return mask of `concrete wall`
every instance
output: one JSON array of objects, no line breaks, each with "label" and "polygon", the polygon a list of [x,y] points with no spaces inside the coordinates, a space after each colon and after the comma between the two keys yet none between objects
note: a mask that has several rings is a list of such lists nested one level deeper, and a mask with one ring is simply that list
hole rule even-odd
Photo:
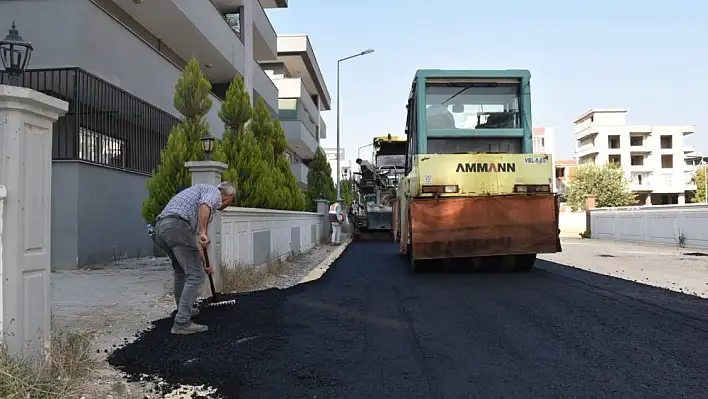
[{"label": "concrete wall", "polygon": [[219,239],[221,247],[222,261],[226,264],[242,263],[252,265],[258,265],[266,263],[270,257],[286,258],[291,252],[305,251],[313,247],[318,241],[322,234],[323,216],[317,213],[231,207],[222,212],[221,219],[221,235]]},{"label": "concrete wall", "polygon": [[565,233],[569,235],[573,235],[577,237],[579,233],[586,231],[586,214],[583,210],[583,212],[560,212],[559,217],[559,227],[562,233]]},{"label": "concrete wall", "polygon": [[[20,1],[0,1],[0,25],[4,36],[14,20],[24,39],[32,42],[34,49],[29,68],[49,68],[77,66],[90,72],[175,116],[180,116],[173,105],[174,87],[182,71],[174,64],[122,24],[88,0],[24,0]],[[213,96],[213,106],[207,117],[214,135],[221,138],[223,132],[223,124],[218,117],[219,100]]]},{"label": "concrete wall", "polygon": [[708,248],[708,204],[691,204],[689,205],[670,205],[616,208],[598,208],[591,210],[591,228],[592,238],[634,242],[673,245],[679,245],[683,240],[683,246],[693,248]]},{"label": "concrete wall", "polygon": [[152,252],[152,242],[146,232],[146,225],[141,215],[142,201],[147,197],[146,176],[94,165],[71,161],[54,161],[52,169],[52,223],[51,264],[53,270],[66,269],[74,269],[81,266],[112,261],[116,256],[121,258],[145,256]]}]

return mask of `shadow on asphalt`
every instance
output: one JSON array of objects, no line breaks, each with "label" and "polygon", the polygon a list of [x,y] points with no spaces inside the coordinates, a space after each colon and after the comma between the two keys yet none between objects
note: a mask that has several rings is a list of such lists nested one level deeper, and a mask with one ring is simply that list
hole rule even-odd
[{"label": "shadow on asphalt", "polygon": [[[460,264],[411,276],[392,243],[354,242],[321,279],[284,290],[275,289],[238,296],[236,305],[203,309],[198,321],[211,327],[208,333],[191,336],[171,336],[171,317],[155,321],[151,330],[138,334],[136,341],[112,352],[108,363],[128,374],[130,381],[161,379],[167,383],[158,390],[162,395],[178,384],[211,386],[219,390],[212,398],[264,398],[361,397],[402,398],[511,397],[640,398],[691,397],[706,390],[704,375],[708,372],[708,320],[708,302],[702,299],[541,260],[533,271],[527,273],[499,272],[468,273]],[[547,345],[549,353],[570,353],[563,357],[540,354]],[[641,342],[651,354],[641,353],[634,341]],[[528,346],[526,355],[514,352]],[[527,335],[536,330],[539,337]],[[629,344],[617,338],[634,340]],[[599,385],[598,378],[608,379]]]}]

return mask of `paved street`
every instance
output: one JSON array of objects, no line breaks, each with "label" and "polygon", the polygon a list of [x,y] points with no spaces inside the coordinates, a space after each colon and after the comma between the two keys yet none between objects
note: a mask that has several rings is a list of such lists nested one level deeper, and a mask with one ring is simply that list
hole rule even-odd
[{"label": "paved street", "polygon": [[[393,243],[354,242],[322,279],[284,291],[272,290],[241,297],[235,307],[206,309],[201,317],[213,330],[201,336],[173,337],[169,335],[170,320],[157,321],[156,327],[131,344],[115,352],[109,361],[129,373],[157,375],[171,383],[204,384],[218,388],[224,398],[659,398],[704,398],[708,389],[708,302],[703,299],[582,270],[619,259],[606,257],[603,249],[636,251],[630,244],[609,244],[577,240],[565,247],[566,253],[552,257],[571,257],[576,250],[575,267],[567,267],[549,260],[538,261],[538,268],[529,274],[440,272],[409,275]],[[645,257],[641,265],[665,261],[661,256]],[[706,262],[699,258],[693,269],[701,269],[705,283]],[[595,247],[583,250],[575,249],[588,244]],[[674,266],[664,263],[664,270]]]}]

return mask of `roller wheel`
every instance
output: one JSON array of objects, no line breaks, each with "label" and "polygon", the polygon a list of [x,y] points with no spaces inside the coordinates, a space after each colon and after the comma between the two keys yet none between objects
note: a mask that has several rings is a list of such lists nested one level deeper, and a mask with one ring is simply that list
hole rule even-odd
[{"label": "roller wheel", "polygon": [[536,254],[525,254],[523,255],[516,255],[514,263],[514,270],[521,272],[529,272],[534,268],[537,256]]}]

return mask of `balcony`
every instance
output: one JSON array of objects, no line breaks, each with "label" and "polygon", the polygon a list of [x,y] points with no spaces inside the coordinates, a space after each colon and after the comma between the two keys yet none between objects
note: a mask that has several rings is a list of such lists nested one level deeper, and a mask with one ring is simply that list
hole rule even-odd
[{"label": "balcony", "polygon": [[[210,0],[221,14],[233,14],[238,15],[242,13],[243,8],[253,6],[251,11],[252,19],[251,30],[246,32],[252,33],[253,41],[253,57],[260,61],[273,59],[277,57],[277,35],[264,9],[266,1],[253,1],[253,2],[241,0]],[[267,8],[277,8],[282,7],[271,1]],[[241,15],[238,19],[243,20],[244,15]],[[244,26],[238,29],[243,30]],[[287,8],[287,3],[283,6]]]},{"label": "balcony", "polygon": [[132,0],[113,0],[122,10],[157,37],[180,57],[185,60],[194,56],[204,64],[210,64],[211,68],[204,68],[204,72],[211,81],[231,81],[236,73],[244,75],[242,60],[245,54],[244,45],[226,21],[221,12],[210,0],[175,0],[147,1],[137,4]]},{"label": "balcony", "polygon": [[589,144],[585,144],[578,147],[577,148],[575,153],[578,158],[587,156],[592,154],[596,154],[599,153],[599,152],[593,143],[587,143]]},{"label": "balcony", "polygon": [[279,99],[279,115],[288,143],[288,147],[294,151],[298,156],[304,159],[312,159],[318,146],[316,138],[316,125],[307,113],[301,99]]},{"label": "balcony", "polygon": [[589,137],[594,135],[598,135],[598,130],[596,126],[588,126],[588,127],[575,133],[574,135],[576,140],[580,140],[584,138]]},{"label": "balcony", "polygon": [[254,40],[253,44],[254,58],[259,61],[276,59],[278,52],[278,41],[276,32],[262,6],[257,2],[253,2],[256,6],[253,12],[253,34]]},{"label": "balcony", "polygon": [[317,107],[313,101],[302,79],[300,78],[274,78],[272,82],[277,86],[279,98],[282,99],[297,99],[301,102],[305,112],[308,114],[312,122],[316,123],[317,119],[319,116],[319,112]]},{"label": "balcony", "polygon": [[297,181],[300,187],[304,189],[307,188],[307,177],[309,169],[305,164],[301,163],[291,164],[291,170]]},{"label": "balcony", "polygon": [[320,139],[326,139],[327,137],[327,127],[325,122],[323,118],[320,122]]},{"label": "balcony", "polygon": [[[277,115],[278,109],[278,95],[279,97],[278,89],[274,83],[266,73],[256,61],[252,59],[253,87],[255,92],[254,94],[263,98],[266,104],[271,108],[271,112],[274,116]],[[256,96],[253,100],[257,100]]]},{"label": "balcony", "polygon": [[657,175],[656,175],[652,182],[654,183],[652,188],[654,192],[659,193],[683,193],[686,189],[686,185],[684,179],[675,179],[674,172],[663,172]]},{"label": "balcony", "polygon": [[633,191],[652,191],[651,182],[651,173],[631,173],[630,188]]}]

